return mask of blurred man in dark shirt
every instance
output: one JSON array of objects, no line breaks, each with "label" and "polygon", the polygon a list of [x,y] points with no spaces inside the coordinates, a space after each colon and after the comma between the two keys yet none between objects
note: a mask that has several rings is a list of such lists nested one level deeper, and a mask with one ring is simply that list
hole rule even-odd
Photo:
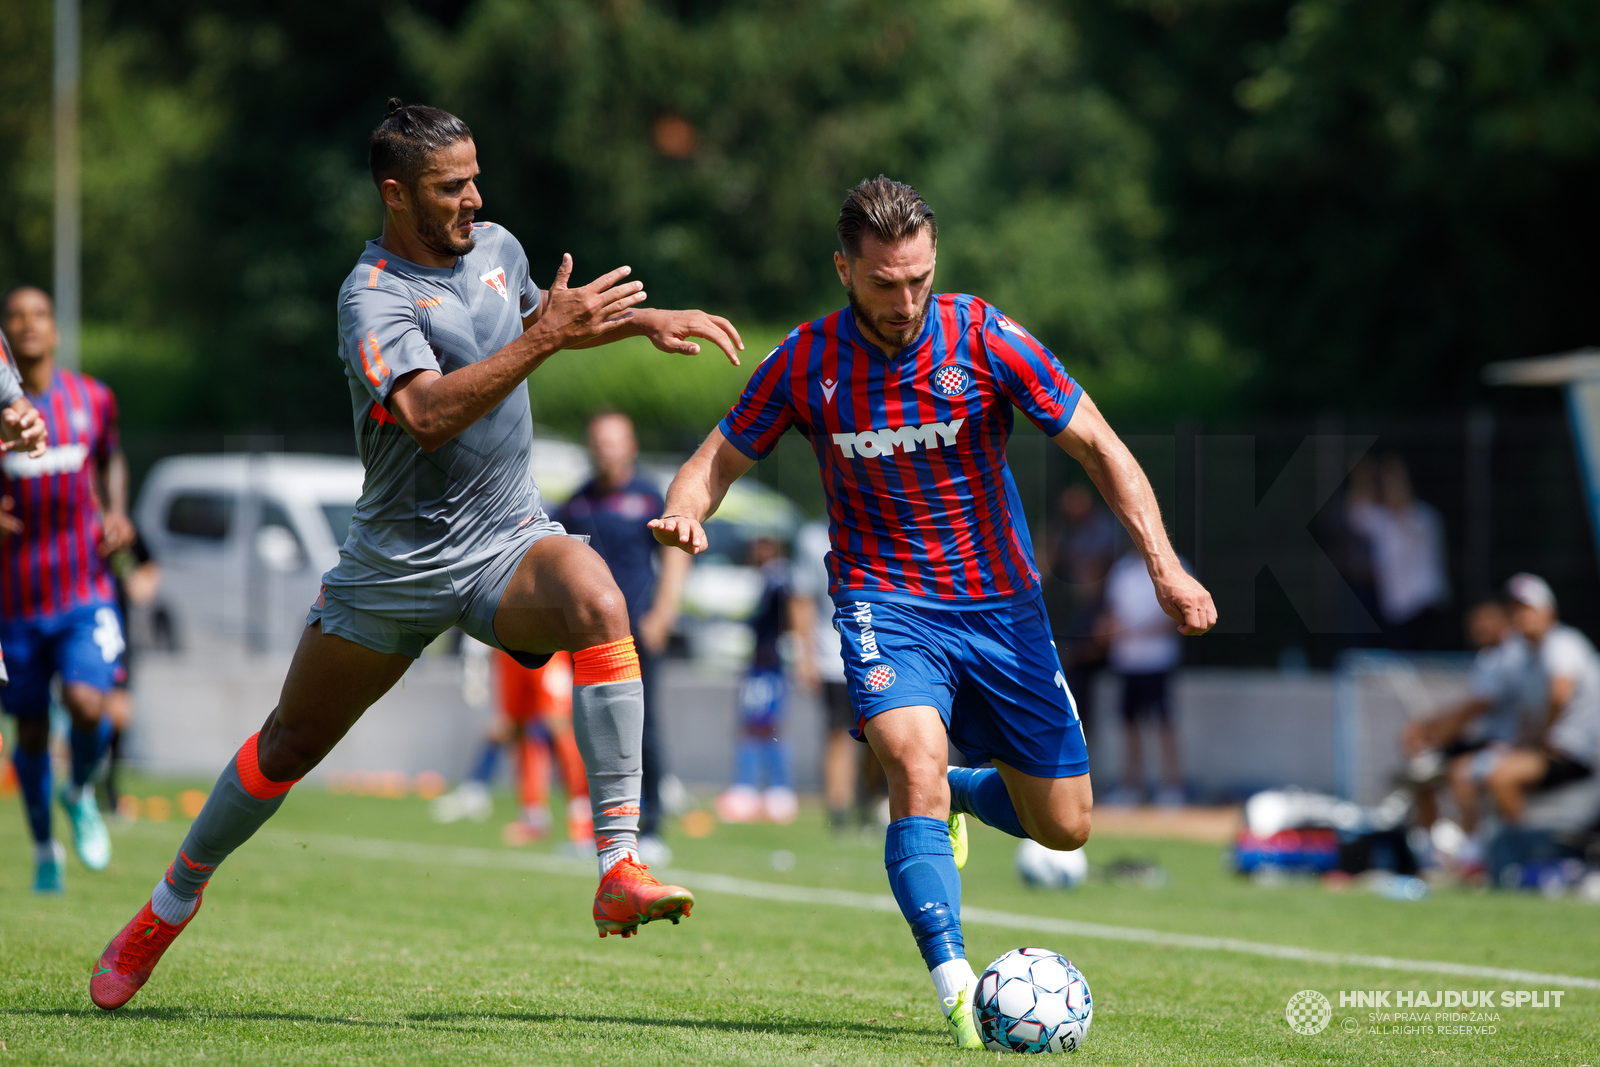
[{"label": "blurred man in dark shirt", "polygon": [[1097,502],[1089,489],[1079,482],[1064,488],[1058,503],[1059,524],[1049,554],[1051,573],[1066,586],[1065,604],[1056,600],[1052,617],[1058,651],[1070,692],[1077,695],[1078,711],[1086,730],[1091,726],[1094,676],[1107,662],[1107,641],[1097,631],[1096,624],[1103,613],[1107,576],[1122,547],[1120,524],[1107,508]]},{"label": "blurred man in dark shirt", "polygon": [[665,505],[657,486],[636,470],[638,446],[631,418],[619,412],[600,412],[590,419],[586,439],[596,473],[553,516],[572,535],[588,535],[591,545],[607,563],[626,602],[630,625],[640,659],[645,704],[640,848],[646,863],[668,862],[670,857],[659,837],[661,809],[660,784],[665,771],[659,739],[659,709],[656,680],[659,656],[665,649],[679,609],[684,578],[691,563],[689,555],[660,546],[645,523],[661,514]]}]

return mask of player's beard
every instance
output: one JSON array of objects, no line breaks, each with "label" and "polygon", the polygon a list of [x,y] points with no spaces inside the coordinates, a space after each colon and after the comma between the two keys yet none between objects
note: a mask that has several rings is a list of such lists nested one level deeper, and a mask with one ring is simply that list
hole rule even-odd
[{"label": "player's beard", "polygon": [[475,248],[475,238],[471,232],[464,238],[455,235],[455,225],[461,221],[464,216],[456,215],[451,217],[451,225],[447,226],[437,218],[432,216],[423,216],[418,218],[418,238],[433,252],[442,256],[465,256]]},{"label": "player's beard", "polygon": [[933,294],[931,287],[928,296],[916,314],[906,326],[898,329],[887,326],[883,318],[874,318],[858,300],[853,285],[847,288],[849,303],[857,326],[866,336],[881,348],[898,351],[913,343],[922,331]]}]

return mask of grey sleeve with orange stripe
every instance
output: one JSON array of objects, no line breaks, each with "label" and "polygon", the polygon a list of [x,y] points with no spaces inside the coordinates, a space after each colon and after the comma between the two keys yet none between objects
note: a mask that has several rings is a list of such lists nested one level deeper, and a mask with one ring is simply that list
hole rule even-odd
[{"label": "grey sleeve with orange stripe", "polygon": [[0,334],[0,352],[3,352],[3,361],[0,361],[0,407],[6,407],[23,396],[23,391],[8,342]]},{"label": "grey sleeve with orange stripe", "polygon": [[417,310],[408,294],[380,279],[375,286],[358,288],[347,293],[340,306],[340,342],[341,354],[355,378],[361,382],[377,403],[384,404],[395,381],[409,372],[421,369],[441,371],[433,351],[422,332]]}]

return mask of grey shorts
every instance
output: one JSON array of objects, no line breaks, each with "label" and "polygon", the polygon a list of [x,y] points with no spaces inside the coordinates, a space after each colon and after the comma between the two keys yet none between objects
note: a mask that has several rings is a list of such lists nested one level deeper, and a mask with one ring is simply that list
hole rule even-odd
[{"label": "grey shorts", "polygon": [[494,635],[493,619],[507,585],[528,549],[542,539],[567,533],[562,525],[547,519],[529,523],[504,540],[496,549],[465,562],[442,568],[397,575],[381,573],[342,553],[339,564],[324,575],[321,593],[307,615],[307,626],[320,622],[323,633],[331,633],[378,652],[418,658],[427,645],[453,626],[491,647],[501,649],[527,668],[538,668],[550,658],[549,654],[533,654],[504,649]]}]

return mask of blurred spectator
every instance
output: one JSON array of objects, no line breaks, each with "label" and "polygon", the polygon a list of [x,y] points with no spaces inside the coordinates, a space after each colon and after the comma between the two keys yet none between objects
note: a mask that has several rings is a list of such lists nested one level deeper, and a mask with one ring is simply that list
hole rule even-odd
[{"label": "blurred spectator", "polygon": [[1436,509],[1414,497],[1408,470],[1402,458],[1390,454],[1377,462],[1374,484],[1353,481],[1348,503],[1348,522],[1369,544],[1379,612],[1390,644],[1401,649],[1417,650],[1443,647],[1444,610],[1451,594],[1445,568],[1445,549],[1442,522]]},{"label": "blurred spectator", "polygon": [[1097,632],[1097,624],[1104,610],[1106,577],[1118,555],[1122,534],[1121,527],[1108,508],[1098,502],[1087,486],[1075,482],[1063,489],[1058,502],[1059,526],[1050,548],[1050,565],[1053,576],[1067,586],[1067,602],[1055,621],[1056,643],[1064,674],[1087,729],[1092,711],[1094,676],[1106,665],[1106,640]]},{"label": "blurred spectator", "polygon": [[660,740],[659,658],[665,650],[680,608],[684,580],[691,562],[687,553],[661,546],[645,523],[661,515],[665,503],[654,484],[636,472],[638,446],[631,419],[619,412],[600,412],[590,419],[586,437],[595,473],[553,516],[571,534],[589,536],[591,545],[606,561],[626,601],[630,624],[640,662],[645,708],[642,749],[643,765],[639,847],[642,860],[651,864],[670,862],[670,853],[658,834],[662,812],[661,781],[666,772]]},{"label": "blurred spectator", "polygon": [[1182,807],[1184,799],[1178,744],[1170,710],[1169,685],[1171,673],[1182,659],[1176,622],[1162,610],[1143,557],[1131,550],[1113,564],[1106,581],[1106,612],[1100,629],[1109,641],[1108,663],[1123,681],[1122,714],[1124,729],[1125,768],[1122,782],[1107,800],[1109,804],[1132,805],[1142,800],[1144,772],[1141,723],[1152,719],[1156,725],[1161,750],[1162,783],[1156,794],[1156,802],[1165,807]]},{"label": "blurred spectator", "polygon": [[750,563],[761,570],[763,586],[758,605],[749,622],[755,637],[754,655],[738,695],[739,740],[737,744],[733,784],[717,800],[718,817],[727,822],[750,822],[764,815],[775,823],[791,823],[798,813],[788,746],[781,733],[787,702],[787,688],[779,642],[785,633],[797,631],[797,659],[803,663],[811,659],[808,628],[800,627],[802,613],[796,613],[789,566],[782,543],[773,536],[757,536],[750,546]]},{"label": "blurred spectator", "polygon": [[1477,827],[1477,794],[1489,772],[1517,740],[1529,691],[1531,659],[1527,640],[1512,626],[1506,607],[1494,599],[1474,605],[1467,617],[1468,638],[1476,651],[1469,698],[1444,713],[1408,723],[1401,734],[1402,747],[1411,761],[1411,777],[1418,783],[1416,823],[1430,828],[1437,817],[1435,785],[1447,780],[1460,813],[1462,828],[1471,836]]},{"label": "blurred spectator", "polygon": [[1529,743],[1505,755],[1488,775],[1487,786],[1501,816],[1513,826],[1521,820],[1528,793],[1591,777],[1600,758],[1600,656],[1587,638],[1575,628],[1559,623],[1555,598],[1547,583],[1532,574],[1515,574],[1506,585],[1513,625],[1525,637],[1544,678],[1544,702],[1531,726]]},{"label": "blurred spectator", "polygon": [[[435,799],[430,808],[435,822],[450,823],[466,819],[483,822],[492,814],[491,784],[503,749],[514,753],[520,806],[519,817],[502,830],[508,844],[525,844],[548,836],[552,821],[548,804],[552,759],[559,765],[567,795],[566,829],[569,840],[581,851],[593,851],[593,829],[585,769],[571,727],[573,673],[570,653],[557,652],[544,667],[530,671],[500,650],[493,650],[469,637],[463,637],[463,651],[469,683],[486,684],[478,669],[492,667],[496,712],[469,777],[454,790]],[[468,702],[482,707],[482,691]]]},{"label": "blurred spectator", "polygon": [[[826,719],[826,736],[823,760],[823,788],[830,829],[838,833],[847,829],[853,807],[862,826],[870,823],[879,785],[886,796],[886,780],[871,747],[856,742],[851,734],[856,718],[846,684],[840,637],[832,622],[834,606],[828,591],[826,556],[830,547],[827,522],[821,520],[805,524],[797,533],[792,573],[796,635],[801,649],[796,658],[796,678],[806,688],[820,688]],[[808,646],[805,637],[808,632],[815,636]]]},{"label": "blurred spectator", "polygon": [[[113,687],[106,695],[105,712],[112,726],[103,781],[106,805],[112,812],[120,809],[119,773],[123,762],[123,740],[133,716],[133,702],[131,696],[131,680],[136,648],[130,639],[125,646],[115,674]],[[136,531],[132,544],[110,556],[109,564],[113,577],[119,610],[126,626],[132,608],[150,606],[159,590],[162,570],[152,557],[143,539]]]}]

